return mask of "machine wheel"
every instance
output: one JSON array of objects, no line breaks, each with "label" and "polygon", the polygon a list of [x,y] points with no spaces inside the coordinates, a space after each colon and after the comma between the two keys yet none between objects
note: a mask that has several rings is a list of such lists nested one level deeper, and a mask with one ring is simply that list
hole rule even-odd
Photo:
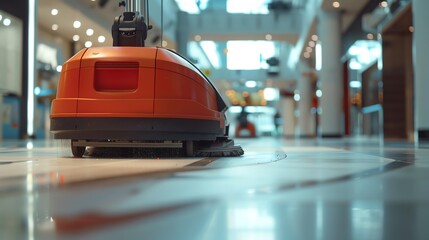
[{"label": "machine wheel", "polygon": [[80,146],[73,146],[73,139],[71,143],[71,148],[73,156],[76,157],[80,158],[83,157],[84,153],[85,153],[86,147]]},{"label": "machine wheel", "polygon": [[194,142],[192,141],[186,141],[185,144],[184,149],[185,147],[185,153],[186,157],[193,157],[194,155]]}]

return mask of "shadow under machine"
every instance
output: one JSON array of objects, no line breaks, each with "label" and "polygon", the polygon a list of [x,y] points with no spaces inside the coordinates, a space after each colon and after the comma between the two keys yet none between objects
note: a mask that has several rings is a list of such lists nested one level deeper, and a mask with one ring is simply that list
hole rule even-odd
[{"label": "shadow under machine", "polygon": [[70,139],[72,152],[75,157],[82,157],[85,153],[86,147],[101,148],[111,148],[168,149],[175,149],[184,156],[239,156],[244,153],[241,147],[234,144],[233,140],[228,138],[228,130],[229,126],[225,117],[227,106],[217,90],[204,74],[189,61],[175,52],[164,48],[156,47],[145,47],[148,27],[143,16],[134,9],[139,9],[140,2],[128,0],[121,3],[127,7],[123,14],[115,18],[112,28],[113,47],[84,48],[63,65],[56,98],[52,103],[51,116],[51,129],[55,139]]}]

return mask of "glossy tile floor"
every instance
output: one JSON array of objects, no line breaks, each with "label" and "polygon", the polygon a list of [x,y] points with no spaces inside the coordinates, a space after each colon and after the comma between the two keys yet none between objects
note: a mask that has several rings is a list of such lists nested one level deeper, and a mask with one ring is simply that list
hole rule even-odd
[{"label": "glossy tile floor", "polygon": [[401,142],[381,142],[377,139],[295,140],[277,138],[235,139],[245,150],[245,156],[233,158],[148,159],[128,158],[87,158],[77,159],[70,156],[67,141],[4,142],[0,144],[0,239],[181,239],[192,240],[253,239],[257,240],[292,239],[429,239],[429,144],[415,145]]}]

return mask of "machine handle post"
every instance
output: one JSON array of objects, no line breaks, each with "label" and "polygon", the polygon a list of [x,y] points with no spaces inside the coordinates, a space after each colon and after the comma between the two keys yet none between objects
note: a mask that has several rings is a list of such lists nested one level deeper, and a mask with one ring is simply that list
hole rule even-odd
[{"label": "machine handle post", "polygon": [[125,12],[135,12],[135,0],[126,0],[125,8]]},{"label": "machine handle post", "polygon": [[140,13],[141,9],[141,1],[139,0],[126,0],[125,5],[125,12],[131,12]]}]

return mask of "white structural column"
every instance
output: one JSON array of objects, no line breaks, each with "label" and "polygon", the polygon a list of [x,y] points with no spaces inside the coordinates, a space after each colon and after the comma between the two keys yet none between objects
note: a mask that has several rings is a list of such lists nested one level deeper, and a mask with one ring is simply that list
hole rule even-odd
[{"label": "white structural column", "polygon": [[186,58],[188,58],[188,43],[190,38],[189,34],[188,21],[188,13],[180,11],[177,14],[177,21],[178,19],[177,26],[177,31],[176,35],[177,43],[177,50],[180,54]]},{"label": "white structural column", "polygon": [[298,133],[298,137],[310,137],[315,136],[315,133],[313,125],[314,121],[312,121],[311,106],[313,94],[312,91],[311,82],[309,77],[309,73],[310,69],[303,63],[299,63],[298,67],[298,71],[300,74],[298,77],[298,89],[300,97],[298,104]]},{"label": "white structural column", "polygon": [[282,135],[286,137],[294,137],[295,133],[295,115],[294,117],[295,109],[295,105],[293,97],[283,97],[280,102],[280,107],[279,105],[280,113],[281,115],[283,120],[282,131]]},{"label": "white structural column", "polygon": [[429,49],[427,44],[429,43],[429,28],[427,27],[429,20],[429,16],[427,12],[429,8],[429,0],[413,0],[412,4],[413,6],[413,21],[415,31],[413,37],[413,57],[414,73],[415,111],[415,128],[418,134],[418,140],[429,140],[429,110],[428,106],[429,100],[429,96],[428,92],[429,88],[429,71],[428,67],[429,59]]},{"label": "white structural column", "polygon": [[322,51],[322,66],[319,75],[319,82],[322,92],[322,96],[320,99],[321,114],[320,119],[320,130],[319,134],[323,137],[341,137],[344,133],[343,108],[342,110],[343,92],[342,68],[341,59],[341,18],[339,11],[320,11],[319,16],[318,33]]},{"label": "white structural column", "polygon": [[1,113],[0,117],[1,115],[0,120],[0,142],[2,141],[3,135],[3,121],[2,123],[3,119],[3,96],[4,95],[0,94],[0,115]]}]

